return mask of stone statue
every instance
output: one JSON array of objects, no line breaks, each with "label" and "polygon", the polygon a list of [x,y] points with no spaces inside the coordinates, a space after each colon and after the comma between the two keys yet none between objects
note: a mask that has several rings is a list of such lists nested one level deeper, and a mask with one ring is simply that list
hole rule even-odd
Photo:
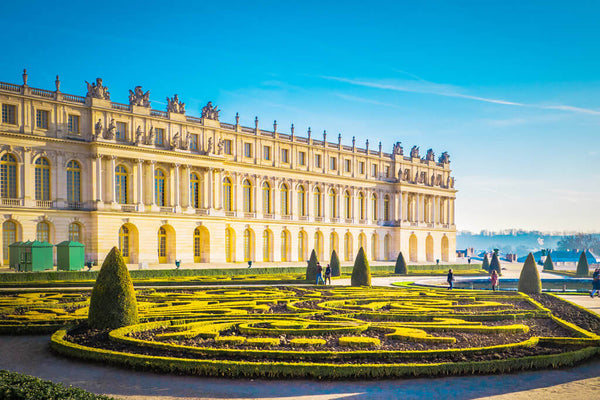
[{"label": "stone statue", "polygon": [[116,132],[117,128],[116,127],[115,120],[113,119],[111,119],[111,121],[109,125],[107,130],[107,134],[106,139],[111,140],[113,140],[115,137]]},{"label": "stone statue", "polygon": [[110,100],[110,94],[107,87],[103,86],[102,78],[96,78],[96,83],[91,84],[86,81],[88,91],[86,97],[97,98],[99,99]]},{"label": "stone statue", "polygon": [[95,131],[94,140],[96,140],[100,137],[101,137],[103,129],[103,125],[101,119],[99,119],[97,123],[95,125]]},{"label": "stone statue", "polygon": [[224,147],[224,141],[223,139],[219,139],[217,146],[218,151],[217,152],[218,155],[222,155]]},{"label": "stone statue", "polygon": [[417,146],[413,146],[411,150],[410,155],[413,158],[418,158],[419,156],[419,147]]},{"label": "stone statue", "polygon": [[185,135],[185,139],[182,141],[181,148],[184,150],[189,150],[191,138],[190,132]]},{"label": "stone statue", "polygon": [[143,135],[140,124],[139,126],[138,124],[137,130],[136,128],[135,144],[141,144],[143,141]]},{"label": "stone statue", "polygon": [[133,91],[129,89],[129,104],[139,106],[146,107],[150,107],[150,103],[149,98],[150,91],[146,91],[146,93],[144,93],[141,86],[136,86]]},{"label": "stone statue", "polygon": [[212,103],[210,100],[205,107],[202,108],[202,113],[201,117],[207,119],[215,120],[219,121],[219,116],[220,110],[218,110],[217,106],[212,107]]},{"label": "stone statue", "polygon": [[153,128],[153,126],[151,126],[149,130],[148,134],[146,138],[146,144],[148,145],[152,145],[154,144],[155,136]]},{"label": "stone statue", "polygon": [[435,161],[435,155],[432,149],[428,149],[425,157],[427,161]]},{"label": "stone statue", "polygon": [[208,138],[208,143],[206,151],[206,154],[211,154],[213,150],[213,138],[211,137]]},{"label": "stone statue", "polygon": [[403,155],[403,147],[401,146],[401,142],[396,142],[393,147],[393,154],[396,155]]},{"label": "stone statue", "polygon": [[181,145],[180,140],[180,133],[178,132],[176,132],[172,139],[171,144],[171,148],[173,149],[180,148]]},{"label": "stone statue", "polygon": [[441,156],[439,157],[438,162],[441,163],[446,164],[450,163],[450,157],[448,153],[449,152],[443,152]]},{"label": "stone statue", "polygon": [[185,112],[185,103],[181,102],[179,99],[177,94],[175,94],[173,98],[171,98],[167,97],[167,111],[170,112],[184,114]]}]

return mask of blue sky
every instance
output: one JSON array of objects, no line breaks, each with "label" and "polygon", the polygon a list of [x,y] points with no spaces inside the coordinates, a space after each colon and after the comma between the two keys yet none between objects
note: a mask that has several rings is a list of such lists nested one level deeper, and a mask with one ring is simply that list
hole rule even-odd
[{"label": "blue sky", "polygon": [[317,138],[326,130],[332,141],[341,132],[343,142],[350,145],[353,135],[362,146],[368,137],[373,147],[380,139],[387,152],[397,140],[407,149],[414,145],[450,153],[458,194],[456,216],[458,229],[474,230],[507,228],[600,231],[600,33],[598,1],[403,1],[287,2],[283,1],[197,2],[145,2],[143,6],[122,2],[3,2],[0,6],[2,54],[0,58],[0,81],[21,82],[22,67],[28,68],[30,86],[52,89],[55,75],[60,73],[63,92],[85,95],[85,82],[102,76],[112,95],[112,100],[126,103],[128,91],[138,84],[151,91],[152,108],[165,109],[165,97],[178,93],[190,114],[197,115],[209,99],[221,107],[221,121],[232,122],[237,111],[243,124],[251,127],[257,115],[261,126],[270,130],[274,119],[285,133],[294,122],[297,134],[310,127]]}]

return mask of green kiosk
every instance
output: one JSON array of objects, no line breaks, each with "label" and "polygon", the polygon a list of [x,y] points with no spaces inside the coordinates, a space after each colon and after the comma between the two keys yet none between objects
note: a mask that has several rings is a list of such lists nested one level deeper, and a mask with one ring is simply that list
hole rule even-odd
[{"label": "green kiosk", "polygon": [[84,269],[85,253],[85,246],[81,243],[74,241],[64,241],[56,245],[57,251],[57,270],[67,271],[80,270]]}]

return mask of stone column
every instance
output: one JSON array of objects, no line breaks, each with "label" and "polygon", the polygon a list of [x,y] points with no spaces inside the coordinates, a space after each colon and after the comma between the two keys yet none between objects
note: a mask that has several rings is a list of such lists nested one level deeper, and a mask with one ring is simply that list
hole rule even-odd
[{"label": "stone column", "polygon": [[453,197],[451,200],[451,213],[450,211],[451,219],[451,225],[455,225],[455,200]]},{"label": "stone column", "polygon": [[176,163],[172,165],[173,174],[174,178],[174,184],[171,186],[174,186],[174,201],[173,205],[175,208],[175,212],[181,212],[181,201],[180,194],[181,196],[180,190],[181,192],[180,181],[180,164]]},{"label": "stone column", "polygon": [[214,189],[215,203],[214,208],[221,210],[223,207],[223,192],[222,188],[223,176],[224,169],[220,168],[222,169],[218,169],[217,174],[217,180],[215,183]]},{"label": "stone column", "polygon": [[421,219],[421,196],[420,194],[416,194],[414,195],[415,199],[414,198],[415,202],[414,212],[415,210],[414,222],[415,222],[419,223]]},{"label": "stone column", "polygon": [[[280,188],[281,180],[277,178],[273,180],[273,186],[272,191],[273,189],[272,199],[273,197],[272,211],[276,219],[280,219],[282,213],[281,206],[281,193]],[[278,239],[280,244],[281,240],[279,235]],[[280,248],[277,253],[279,254],[281,253]],[[275,258],[275,260],[280,260],[280,258]]]},{"label": "stone column", "polygon": [[116,156],[110,156],[109,170],[108,177],[109,183],[108,181],[109,192],[107,198],[107,200],[111,202],[113,206],[117,203],[116,194],[115,170],[116,168]]},{"label": "stone column", "polygon": [[156,203],[156,189],[154,179],[155,179],[155,175],[156,161],[152,160],[153,161],[149,161],[149,183],[150,183],[149,187],[151,188],[150,193],[151,197],[150,200],[151,208],[157,208]]},{"label": "stone column", "polygon": [[94,200],[97,208],[103,208],[103,195],[102,162],[102,156],[97,154],[94,156],[95,170],[94,178],[95,180],[95,187]]},{"label": "stone column", "polygon": [[181,198],[181,204],[182,208],[185,208],[185,213],[193,213],[194,211],[192,206],[191,195],[190,185],[191,165],[185,165],[183,173],[184,173],[182,189]]},{"label": "stone column", "polygon": [[207,198],[207,208],[209,209],[213,208],[214,182],[214,168],[209,168],[208,171],[206,178],[207,176],[207,191],[208,189]]},{"label": "stone column", "polygon": [[[290,216],[291,219],[296,219],[299,214],[299,210],[296,210],[295,205],[297,201],[297,195],[296,186],[297,182],[294,180],[290,180],[289,183],[289,191],[288,195]],[[297,260],[297,254],[296,256],[295,260]]]},{"label": "stone column", "polygon": [[136,159],[137,171],[137,197],[136,201],[138,209],[138,211],[144,211],[145,206],[144,205],[144,159]]},{"label": "stone column", "polygon": [[31,148],[28,147],[22,152],[23,156],[23,162],[19,166],[19,188],[22,188],[20,193],[17,193],[17,198],[23,198],[24,206],[31,207],[35,205],[34,199],[35,195],[34,188],[34,167],[31,160]]},{"label": "stone column", "polygon": [[432,221],[431,221],[434,225],[436,224],[437,212],[437,202],[438,196],[432,196],[432,217]]},{"label": "stone column", "polygon": [[55,197],[57,207],[62,208],[66,207],[67,201],[67,185],[66,178],[67,178],[65,162],[65,157],[62,152],[58,152],[56,160],[56,166],[61,168],[52,168],[57,171],[55,175],[55,181],[57,185],[57,189],[51,197]]},{"label": "stone column", "polygon": [[[234,186],[234,204],[238,204],[234,209],[238,214],[243,213],[243,198],[242,181],[245,178],[236,173],[233,184]],[[243,260],[243,252],[242,256],[241,260]]]},{"label": "stone column", "polygon": [[[253,186],[254,200],[255,210],[257,218],[262,218],[264,213],[263,206],[263,192],[262,188],[261,179],[259,176],[255,176],[255,183]],[[261,237],[261,243],[262,241],[262,235]]]}]

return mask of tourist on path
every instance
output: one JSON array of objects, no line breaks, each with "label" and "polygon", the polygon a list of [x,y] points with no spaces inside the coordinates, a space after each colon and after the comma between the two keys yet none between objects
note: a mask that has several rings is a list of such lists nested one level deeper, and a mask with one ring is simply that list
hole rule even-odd
[{"label": "tourist on path", "polygon": [[492,290],[495,291],[498,285],[499,279],[498,275],[496,271],[497,270],[493,270],[491,274],[490,279],[492,287]]},{"label": "tourist on path", "polygon": [[596,268],[593,274],[592,279],[592,290],[590,294],[590,295],[593,299],[594,295],[594,294],[598,293],[599,298],[600,296],[600,268]]},{"label": "tourist on path", "polygon": [[324,284],[326,283],[323,280],[322,274],[323,270],[321,265],[319,264],[321,263],[317,263],[317,270],[316,281],[316,285],[320,284],[319,283],[319,281]]},{"label": "tourist on path", "polygon": [[447,277],[447,281],[449,285],[448,289],[450,290],[453,289],[453,280],[454,282],[453,270],[451,269],[450,268]]},{"label": "tourist on path", "polygon": [[327,264],[325,271],[325,282],[323,283],[327,284],[328,279],[329,281],[329,285],[331,285],[331,269],[330,264]]}]

